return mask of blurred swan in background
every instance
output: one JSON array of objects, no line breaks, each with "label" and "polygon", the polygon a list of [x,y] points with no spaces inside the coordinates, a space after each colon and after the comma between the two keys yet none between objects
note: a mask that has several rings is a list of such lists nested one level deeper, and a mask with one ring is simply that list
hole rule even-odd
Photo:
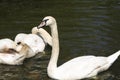
[{"label": "blurred swan in background", "polygon": [[[29,53],[33,53],[33,52],[30,48],[29,50],[30,47],[26,44],[21,44],[17,46],[16,45],[16,49],[9,48],[11,49],[8,48],[7,52],[0,52],[0,64],[4,64],[13,65],[19,65],[23,64],[24,59],[25,59],[27,54]],[[20,46],[21,48],[22,45],[22,47],[19,52],[18,50],[17,52],[17,49],[19,49]]]},{"label": "blurred swan in background", "polygon": [[44,26],[50,26],[51,30],[52,38],[53,45],[52,43],[52,52],[51,56],[47,69],[48,76],[54,79],[65,80],[76,80],[81,79],[88,78],[96,76],[99,72],[107,70],[114,62],[118,57],[120,54],[120,50],[117,52],[107,57],[101,56],[97,56],[99,57],[92,55],[86,56],[82,56],[75,58],[72,59],[66,62],[62,65],[58,67],[57,64],[59,53],[59,39],[58,35],[57,24],[55,18],[51,17],[52,16],[48,16],[44,18],[41,23],[38,27],[39,28],[40,28]]},{"label": "blurred swan in background", "polygon": [[35,56],[37,53],[42,52],[43,52],[46,44],[47,42],[51,47],[52,45],[52,39],[48,32],[45,30],[41,28],[39,29],[36,28],[38,27],[34,27],[32,30],[32,34],[28,34],[22,33],[17,34],[17,36],[16,36],[14,41],[10,39],[7,38],[3,39],[0,40],[0,63],[5,64],[14,65],[18,65],[22,64],[22,63],[25,58],[29,58]]},{"label": "blurred swan in background", "polygon": [[52,41],[51,37],[47,31],[41,28],[39,29],[36,28],[38,27],[34,27],[33,29],[32,27],[32,34],[28,34],[22,33],[17,34],[14,41],[18,44],[18,45],[22,43],[26,44],[32,49],[34,53],[30,54],[28,54],[27,58],[33,57],[34,56],[38,53],[40,52],[44,52],[45,46],[47,42],[49,45],[52,45]]}]

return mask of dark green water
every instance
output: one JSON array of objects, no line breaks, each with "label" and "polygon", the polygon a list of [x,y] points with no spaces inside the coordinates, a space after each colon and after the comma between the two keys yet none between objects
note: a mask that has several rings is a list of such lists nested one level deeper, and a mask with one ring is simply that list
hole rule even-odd
[{"label": "dark green water", "polygon": [[[50,15],[55,17],[57,21],[58,25],[60,41],[60,55],[58,65],[59,65],[75,57],[79,56],[88,55],[107,56],[112,54],[120,49],[120,0],[68,0],[0,0],[0,38],[9,38],[14,39],[15,35],[22,32],[26,33],[30,33],[32,28],[33,27],[39,25],[39,24],[43,17]],[[23,65],[21,66],[16,66],[0,65],[0,80],[52,80],[47,76],[46,69],[48,62],[50,57],[51,49],[48,48],[45,50],[47,54],[42,57],[38,55],[32,58],[25,60]],[[120,80],[120,56],[117,61],[112,65],[110,69],[98,75],[99,80]],[[47,29],[49,32],[49,28],[44,28]]]}]

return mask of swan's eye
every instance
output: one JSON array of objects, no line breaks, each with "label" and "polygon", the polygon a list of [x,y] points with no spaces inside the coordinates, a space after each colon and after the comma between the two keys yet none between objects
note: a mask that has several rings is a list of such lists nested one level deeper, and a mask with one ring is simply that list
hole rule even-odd
[{"label": "swan's eye", "polygon": [[16,43],[19,45],[22,43],[20,42]]},{"label": "swan's eye", "polygon": [[46,22],[45,23],[50,19],[46,19],[42,21]]}]

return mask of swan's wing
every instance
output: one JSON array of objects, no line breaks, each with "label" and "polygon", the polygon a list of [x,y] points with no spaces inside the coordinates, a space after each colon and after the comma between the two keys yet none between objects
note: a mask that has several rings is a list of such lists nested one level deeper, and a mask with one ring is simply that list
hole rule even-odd
[{"label": "swan's wing", "polygon": [[5,54],[10,54],[19,53],[19,52],[12,48],[7,49],[9,50],[0,51],[0,53]]},{"label": "swan's wing", "polygon": [[94,70],[106,64],[107,62],[106,58],[105,57],[101,57],[89,56],[81,56],[83,57],[78,57],[71,60],[65,63],[57,69],[59,74],[64,74],[60,76],[62,77],[63,76],[71,77],[72,79],[73,77],[75,78],[79,77],[78,78],[80,77],[81,78],[87,77],[86,76],[91,74]]}]

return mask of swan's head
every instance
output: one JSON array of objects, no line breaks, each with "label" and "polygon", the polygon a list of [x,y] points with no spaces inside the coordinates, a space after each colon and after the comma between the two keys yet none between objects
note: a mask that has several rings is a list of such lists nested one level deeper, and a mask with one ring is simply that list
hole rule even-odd
[{"label": "swan's head", "polygon": [[50,26],[55,24],[56,22],[55,18],[51,16],[46,16],[48,17],[45,17],[37,28],[39,29],[40,28],[44,26]]},{"label": "swan's head", "polygon": [[20,33],[18,34],[17,34],[14,41],[15,41],[15,43],[19,45],[19,43],[20,45],[22,41],[23,43],[24,38],[28,35],[24,33]]}]

